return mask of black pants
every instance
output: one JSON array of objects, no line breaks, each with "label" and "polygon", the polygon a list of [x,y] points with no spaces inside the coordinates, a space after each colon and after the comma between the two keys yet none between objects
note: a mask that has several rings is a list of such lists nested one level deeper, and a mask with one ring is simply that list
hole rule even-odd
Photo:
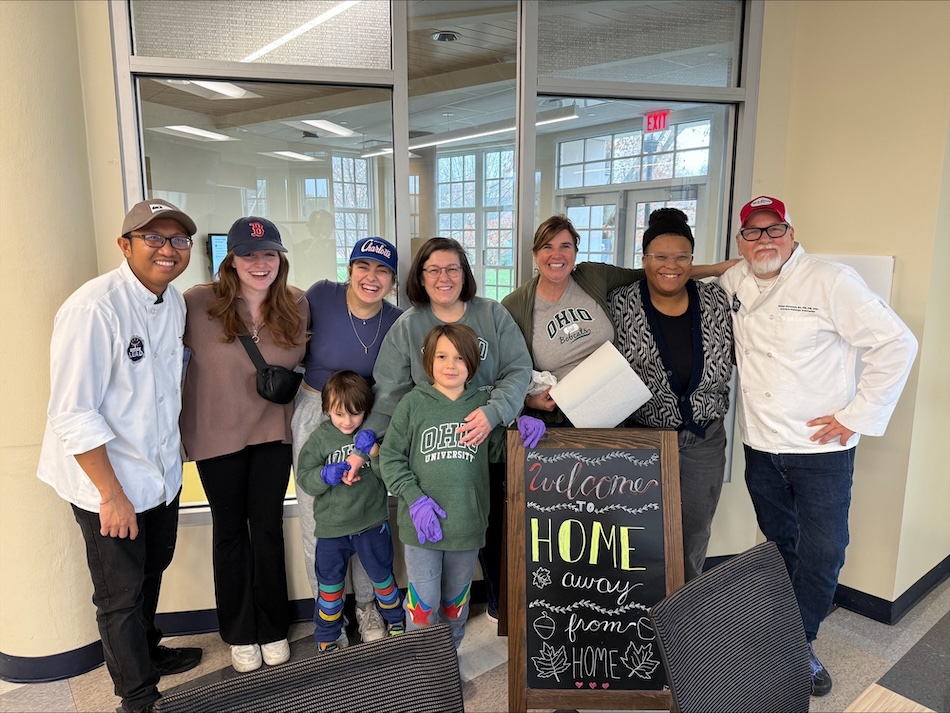
[{"label": "black pants", "polygon": [[177,538],[179,499],[177,495],[171,503],[153,508],[137,515],[139,533],[135,540],[101,535],[99,514],[72,506],[74,516],[81,529],[84,538],[88,565],[94,589],[93,598],[106,665],[114,684],[116,694],[122,698],[123,707],[132,711],[160,698],[157,688],[160,676],[151,662],[149,652],[158,645],[162,637],[154,622],[162,576],[172,559]]},{"label": "black pants", "polygon": [[283,503],[288,483],[292,457],[290,445],[274,442],[249,446],[236,453],[197,462],[198,472],[211,508],[213,523],[213,562],[216,603],[220,635],[225,642],[237,645],[275,642],[287,637],[290,621],[283,538]]},{"label": "black pants", "polygon": [[504,533],[506,526],[505,518],[506,462],[489,464],[490,489],[489,496],[490,507],[485,547],[479,551],[479,560],[483,573],[488,606],[491,611],[497,612],[502,589],[501,572],[501,564],[503,557],[503,547],[506,540]]}]

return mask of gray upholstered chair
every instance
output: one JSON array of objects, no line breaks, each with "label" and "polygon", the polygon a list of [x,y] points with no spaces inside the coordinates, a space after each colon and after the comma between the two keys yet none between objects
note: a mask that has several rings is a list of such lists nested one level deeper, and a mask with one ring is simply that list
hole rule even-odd
[{"label": "gray upholstered chair", "polygon": [[366,713],[428,713],[464,712],[457,656],[449,627],[443,624],[405,633],[399,636],[289,662],[279,666],[262,668],[254,672],[169,693],[162,699],[158,710],[162,713],[259,713],[263,711],[279,711],[283,713]]},{"label": "gray upholstered chair", "polygon": [[809,655],[800,613],[784,562],[774,543],[766,542],[736,556],[704,573],[655,605],[650,612],[675,706],[682,713],[733,713],[737,711],[792,713],[809,711],[810,681]]}]

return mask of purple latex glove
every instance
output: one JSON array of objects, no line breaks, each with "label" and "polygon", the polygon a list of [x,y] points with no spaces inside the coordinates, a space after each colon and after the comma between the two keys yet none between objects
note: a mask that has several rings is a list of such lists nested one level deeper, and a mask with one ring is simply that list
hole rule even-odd
[{"label": "purple latex glove", "polygon": [[535,448],[540,440],[546,434],[546,426],[542,420],[524,414],[517,419],[517,425],[524,447],[530,449]]},{"label": "purple latex glove", "polygon": [[344,475],[351,467],[349,463],[343,462],[333,462],[322,467],[321,476],[324,482],[329,486],[335,486],[340,484]]},{"label": "purple latex glove", "polygon": [[413,503],[409,509],[411,519],[416,529],[419,543],[424,544],[427,540],[434,543],[442,540],[442,532],[439,518],[446,518],[446,513],[430,496],[422,496]]},{"label": "purple latex glove", "polygon": [[369,454],[376,443],[376,434],[371,430],[365,429],[367,430],[362,430],[357,433],[354,440],[354,446],[356,450]]}]

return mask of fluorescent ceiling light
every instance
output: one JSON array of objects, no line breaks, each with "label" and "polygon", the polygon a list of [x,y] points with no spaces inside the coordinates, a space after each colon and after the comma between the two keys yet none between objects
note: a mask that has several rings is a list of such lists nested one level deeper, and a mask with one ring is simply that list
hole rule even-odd
[{"label": "fluorescent ceiling light", "polygon": [[232,98],[240,98],[245,96],[248,92],[244,89],[238,86],[228,82],[224,82],[197,80],[191,80],[193,84],[204,88],[216,93]]},{"label": "fluorescent ceiling light", "polygon": [[341,13],[358,4],[362,0],[348,0],[341,3],[301,26],[293,30],[289,33],[265,46],[241,60],[241,62],[252,62],[269,53]]},{"label": "fluorescent ceiling light", "polygon": [[260,98],[260,95],[236,85],[228,82],[180,79],[167,79],[164,83],[178,90],[213,101],[227,99],[245,99]]},{"label": "fluorescent ceiling light", "polygon": [[[428,136],[409,142],[409,149],[413,150],[463,141],[514,131],[516,127],[511,120],[503,120]],[[573,105],[572,105],[536,114],[536,127],[579,118]],[[382,155],[393,152],[391,145],[386,144],[369,148],[359,155],[364,158]]]},{"label": "fluorescent ceiling light", "polygon": [[239,139],[222,134],[186,125],[174,125],[176,126],[154,127],[150,129],[153,131],[186,138],[203,141],[235,141]]},{"label": "fluorescent ceiling light", "polygon": [[306,119],[301,121],[301,123],[323,130],[342,137],[349,137],[354,136],[356,132],[327,120],[312,120]]},{"label": "fluorescent ceiling light", "polygon": [[290,161],[317,161],[321,160],[311,156],[291,151],[274,151],[272,152],[258,152],[262,155],[275,157]]}]

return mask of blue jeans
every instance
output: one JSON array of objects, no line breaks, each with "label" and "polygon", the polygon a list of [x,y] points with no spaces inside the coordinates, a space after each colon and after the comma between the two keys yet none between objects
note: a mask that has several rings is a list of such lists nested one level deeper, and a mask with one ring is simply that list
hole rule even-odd
[{"label": "blue jeans", "polygon": [[710,422],[703,437],[685,430],[678,433],[678,443],[684,566],[685,581],[689,581],[702,573],[710,537],[711,525],[720,497],[724,479],[726,436],[722,418]]},{"label": "blue jeans", "polygon": [[357,555],[374,587],[378,610],[386,622],[391,625],[404,623],[405,616],[393,572],[394,551],[391,532],[388,521],[358,533],[344,536],[316,539],[315,568],[319,592],[314,610],[315,638],[318,643],[331,643],[339,638],[343,626],[342,613],[345,591],[345,576],[351,557]]},{"label": "blue jeans", "polygon": [[767,539],[776,543],[785,561],[800,608],[807,640],[813,641],[832,604],[849,537],[848,522],[855,449],[813,454],[769,454],[745,446],[746,481],[755,510],[759,527]]},{"label": "blue jeans", "polygon": [[407,629],[411,630],[443,622],[450,625],[456,649],[463,639],[469,608],[471,584],[479,550],[454,551],[443,551],[405,545],[405,561],[408,583],[405,605],[407,615]]},{"label": "blue jeans", "polygon": [[157,686],[160,676],[150,660],[150,651],[157,647],[162,637],[154,622],[163,572],[171,562],[177,540],[179,500],[177,495],[173,502],[136,514],[139,533],[135,539],[101,536],[99,514],[72,506],[74,516],[81,529],[85,543],[87,562],[93,585],[93,600],[107,668],[113,681],[116,695],[122,698],[123,708],[137,710],[160,698]]}]

